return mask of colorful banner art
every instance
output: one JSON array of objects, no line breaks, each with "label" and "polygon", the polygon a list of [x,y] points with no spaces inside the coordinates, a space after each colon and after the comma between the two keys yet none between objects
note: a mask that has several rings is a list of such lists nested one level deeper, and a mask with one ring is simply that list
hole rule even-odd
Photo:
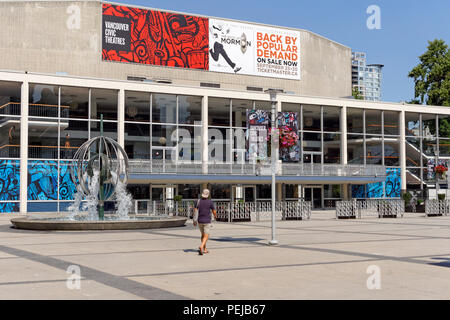
[{"label": "colorful banner art", "polygon": [[47,160],[40,161],[28,161],[28,200],[57,200],[57,192],[58,170],[57,161]]},{"label": "colorful banner art", "polygon": [[267,160],[268,156],[268,131],[270,124],[270,112],[266,110],[247,110],[247,140],[246,138],[247,150],[246,157],[248,161],[263,161]]},{"label": "colorful banner art", "polygon": [[279,137],[279,151],[280,159],[284,162],[296,162],[300,161],[300,151],[298,129],[298,114],[293,112],[279,112],[277,120],[278,121]]},{"label": "colorful banner art", "polygon": [[20,200],[20,162],[15,160],[0,160],[0,201],[8,201],[6,202],[0,202],[0,213],[4,213],[19,212],[19,202],[11,202]]},{"label": "colorful banner art", "polygon": [[209,66],[209,70],[221,72],[272,77],[290,79],[300,79],[300,32],[286,29],[267,27],[252,24],[235,22],[231,21],[214,19],[209,19],[209,49],[210,55]]},{"label": "colorful banner art", "polygon": [[208,19],[204,18],[144,9],[113,5],[104,3],[102,19],[102,60],[140,63],[154,65],[208,70]]}]

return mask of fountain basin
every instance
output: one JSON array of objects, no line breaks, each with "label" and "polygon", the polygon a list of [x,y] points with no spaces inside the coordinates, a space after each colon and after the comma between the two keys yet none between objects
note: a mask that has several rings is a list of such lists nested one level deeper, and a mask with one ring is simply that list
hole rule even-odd
[{"label": "fountain basin", "polygon": [[187,220],[187,217],[171,217],[167,216],[163,217],[139,217],[132,217],[127,220],[98,220],[94,221],[78,220],[65,220],[54,218],[35,218],[23,217],[10,219],[14,227],[14,228],[31,230],[52,231],[61,230],[65,231],[84,230],[123,230],[146,229],[168,228],[184,226]]}]

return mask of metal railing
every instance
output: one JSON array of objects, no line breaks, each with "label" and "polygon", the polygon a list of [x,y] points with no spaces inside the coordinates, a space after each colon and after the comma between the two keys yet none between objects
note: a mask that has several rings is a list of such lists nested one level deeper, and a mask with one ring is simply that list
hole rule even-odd
[{"label": "metal railing", "polygon": [[[69,106],[61,105],[62,106],[47,104],[43,104],[29,103],[29,117],[47,117],[58,118],[58,107],[60,107],[60,117],[64,118],[68,118],[69,114]],[[20,115],[21,109],[21,102],[8,102],[0,106],[0,115]]]},{"label": "metal railing", "polygon": [[391,217],[396,217],[400,216],[403,217],[405,211],[404,200],[373,199],[360,201],[355,200],[344,201],[340,201],[336,202],[336,219],[349,218],[361,218],[362,215],[366,216]]},{"label": "metal railing", "polygon": [[[386,176],[386,170],[384,166],[374,165],[346,165],[330,164],[288,163],[278,164],[277,175],[300,176],[374,176],[382,178]],[[201,162],[179,162],[167,160],[130,160],[130,173],[139,174],[172,174],[176,173],[193,174],[204,174],[205,168]],[[272,169],[271,165],[264,164],[244,163],[240,164],[236,163],[211,162],[207,164],[207,174],[218,175],[249,175],[266,176],[271,175]]]}]

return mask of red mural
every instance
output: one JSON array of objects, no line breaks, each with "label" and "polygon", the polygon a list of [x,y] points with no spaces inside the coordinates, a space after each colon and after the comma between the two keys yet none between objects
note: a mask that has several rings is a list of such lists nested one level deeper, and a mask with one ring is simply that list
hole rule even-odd
[{"label": "red mural", "polygon": [[121,29],[130,33],[126,35],[129,42],[129,51],[114,50],[103,45],[102,56],[103,60],[117,61],[166,66],[208,70],[208,50],[209,44],[208,19],[171,13],[119,6],[108,4],[103,4],[103,20],[114,17],[129,21],[129,31],[127,25]]}]

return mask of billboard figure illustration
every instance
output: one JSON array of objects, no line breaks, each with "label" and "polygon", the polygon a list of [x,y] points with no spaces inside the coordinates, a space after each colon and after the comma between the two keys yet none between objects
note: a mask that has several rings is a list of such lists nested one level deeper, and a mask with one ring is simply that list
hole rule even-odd
[{"label": "billboard figure illustration", "polygon": [[224,33],[221,26],[214,26],[213,24],[212,29],[210,27],[210,31],[213,35],[216,40],[214,43],[214,48],[209,50],[213,59],[217,62],[221,54],[228,64],[234,71],[236,73],[241,70],[241,67],[237,67],[235,63],[233,63],[227,54],[222,44],[217,41],[218,37],[218,32]]}]

